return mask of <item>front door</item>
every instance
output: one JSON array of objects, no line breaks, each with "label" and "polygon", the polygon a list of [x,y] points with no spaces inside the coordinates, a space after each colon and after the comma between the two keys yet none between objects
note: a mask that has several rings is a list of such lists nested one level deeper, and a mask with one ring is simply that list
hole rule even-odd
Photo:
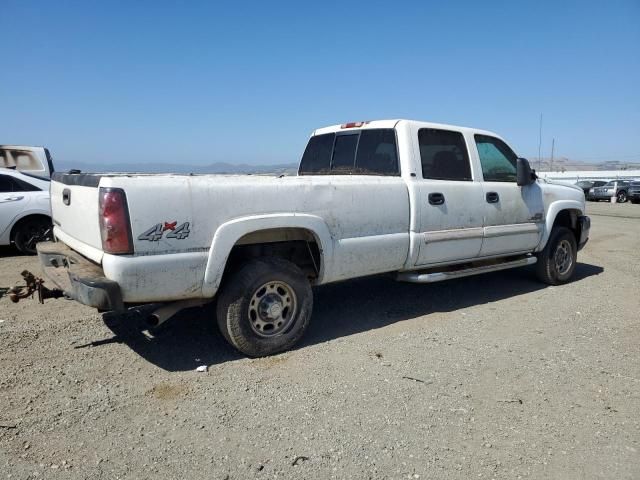
[{"label": "front door", "polygon": [[427,128],[417,128],[412,132],[415,148],[419,149],[422,167],[421,177],[416,183],[418,183],[420,244],[416,265],[425,265],[472,259],[478,256],[482,245],[483,229],[483,193],[481,181],[474,180],[466,142],[462,133],[458,131]]},{"label": "front door", "polygon": [[483,201],[485,213],[484,238],[480,255],[482,257],[504,254],[532,251],[539,243],[543,229],[544,209],[540,186],[536,183],[521,187],[516,184],[516,164],[517,156],[506,143],[496,137],[474,134],[475,147],[483,173]]}]

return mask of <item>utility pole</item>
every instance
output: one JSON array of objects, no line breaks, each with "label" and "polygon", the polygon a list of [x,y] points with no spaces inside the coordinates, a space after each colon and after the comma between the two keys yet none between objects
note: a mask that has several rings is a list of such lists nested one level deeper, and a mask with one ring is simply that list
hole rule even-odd
[{"label": "utility pole", "polygon": [[554,150],[555,144],[555,138],[553,138],[552,141],[551,153],[550,164],[550,171],[553,171]]},{"label": "utility pole", "polygon": [[542,139],[542,118],[543,116],[541,112],[540,116],[539,127],[539,139],[538,160],[538,170],[541,171],[541,165],[542,161],[541,157]]}]

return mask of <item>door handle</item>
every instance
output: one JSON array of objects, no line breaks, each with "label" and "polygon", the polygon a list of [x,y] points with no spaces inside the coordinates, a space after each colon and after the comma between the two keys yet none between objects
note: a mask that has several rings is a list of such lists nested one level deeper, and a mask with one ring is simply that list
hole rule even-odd
[{"label": "door handle", "polygon": [[429,204],[434,205],[440,205],[444,204],[445,200],[445,198],[443,194],[438,192],[433,192],[435,193],[429,193],[428,198]]},{"label": "door handle", "polygon": [[487,192],[486,195],[486,201],[489,203],[498,203],[499,201],[499,194],[496,192]]},{"label": "door handle", "polygon": [[12,197],[7,197],[2,200],[2,203],[9,202],[18,201],[23,199],[25,197],[23,196],[14,196]]}]

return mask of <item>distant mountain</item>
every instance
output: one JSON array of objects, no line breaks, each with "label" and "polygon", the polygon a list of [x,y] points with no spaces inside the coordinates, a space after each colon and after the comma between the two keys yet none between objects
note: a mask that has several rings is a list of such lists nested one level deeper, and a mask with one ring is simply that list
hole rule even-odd
[{"label": "distant mountain", "polygon": [[96,164],[72,162],[61,160],[54,160],[54,167],[56,171],[67,171],[71,169],[77,169],[87,173],[124,172],[149,173],[175,173],[216,174],[295,174],[298,168],[298,164],[259,165],[241,164],[233,164],[220,162],[207,165],[168,164],[156,163],[130,163]]},{"label": "distant mountain", "polygon": [[542,158],[541,161],[535,157],[530,157],[529,161],[532,167],[540,171],[550,172],[579,171],[594,171],[601,170],[605,171],[616,170],[635,170],[640,169],[640,163],[636,162],[605,161],[601,162],[589,162],[574,160],[564,157],[557,157],[552,160],[549,158]]}]

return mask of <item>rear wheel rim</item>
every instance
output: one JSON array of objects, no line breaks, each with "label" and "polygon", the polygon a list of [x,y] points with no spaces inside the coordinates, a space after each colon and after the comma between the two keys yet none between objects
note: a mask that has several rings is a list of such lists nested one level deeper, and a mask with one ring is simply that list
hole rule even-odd
[{"label": "rear wheel rim", "polygon": [[564,275],[569,271],[573,264],[573,259],[572,246],[568,240],[564,239],[565,240],[561,240],[556,248],[554,255],[554,263],[556,271],[559,275]]},{"label": "rear wheel rim", "polygon": [[264,284],[255,290],[250,300],[248,308],[248,313],[249,321],[252,331],[260,337],[270,338],[286,332],[293,323],[297,312],[297,298],[294,289],[287,283],[283,281],[272,281]]},{"label": "rear wheel rim", "polygon": [[25,238],[24,245],[26,250],[30,252],[36,252],[36,244],[47,239],[47,233],[49,229],[48,225],[38,224],[28,224],[25,230]]}]

